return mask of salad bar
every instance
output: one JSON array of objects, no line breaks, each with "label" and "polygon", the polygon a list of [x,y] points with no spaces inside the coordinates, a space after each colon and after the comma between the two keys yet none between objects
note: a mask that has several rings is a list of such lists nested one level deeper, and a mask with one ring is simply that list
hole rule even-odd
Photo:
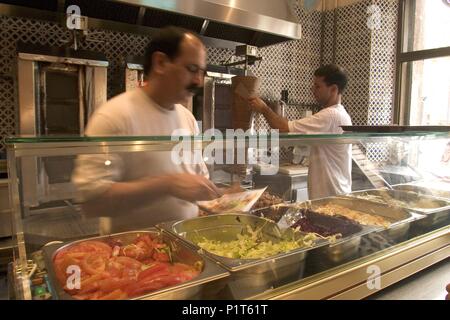
[{"label": "salad bar", "polygon": [[[331,265],[344,263],[358,254],[370,235],[393,241],[400,240],[407,235],[412,223],[426,219],[424,212],[420,213],[396,202],[381,201],[386,191],[374,190],[370,192],[378,197],[362,197],[360,193],[296,203],[283,202],[263,208],[255,204],[264,191],[262,190],[234,194],[234,199],[244,199],[245,206],[237,201],[232,202],[235,208],[245,208],[245,212],[210,214],[192,219],[161,223],[151,230],[134,231],[80,240],[68,243],[50,244],[43,247],[43,252],[54,299],[81,299],[85,300],[126,299],[238,299],[247,298],[303,278],[308,268],[307,261]],[[433,199],[439,204],[446,204],[445,199]],[[81,277],[75,282],[73,276],[77,271]],[[393,191],[395,196],[401,191]]]}]

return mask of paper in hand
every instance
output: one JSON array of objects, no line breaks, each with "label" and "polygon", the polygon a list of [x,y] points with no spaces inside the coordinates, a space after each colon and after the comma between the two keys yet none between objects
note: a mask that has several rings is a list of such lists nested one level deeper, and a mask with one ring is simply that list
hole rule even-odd
[{"label": "paper in hand", "polygon": [[241,192],[238,193],[226,194],[219,198],[214,200],[208,201],[198,201],[197,203],[199,207],[203,210],[207,212],[214,213],[229,213],[246,212],[250,211],[253,206],[264,192],[267,187],[264,188]]}]

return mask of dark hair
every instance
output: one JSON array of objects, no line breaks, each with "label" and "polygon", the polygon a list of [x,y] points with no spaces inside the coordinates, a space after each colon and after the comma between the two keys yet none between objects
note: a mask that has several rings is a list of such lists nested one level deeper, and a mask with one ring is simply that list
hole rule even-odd
[{"label": "dark hair", "polygon": [[314,76],[319,77],[323,77],[325,83],[329,86],[333,85],[337,85],[339,93],[342,93],[345,89],[347,85],[348,80],[346,72],[343,68],[333,64],[329,64],[319,68],[315,71]]},{"label": "dark hair", "polygon": [[152,57],[155,52],[161,52],[165,54],[172,60],[176,58],[179,54],[180,49],[180,45],[186,34],[191,34],[195,35],[194,33],[188,30],[178,27],[171,26],[160,29],[159,31],[152,39],[145,51],[144,60],[145,58],[144,67],[144,74],[147,76],[150,71],[152,67]]}]

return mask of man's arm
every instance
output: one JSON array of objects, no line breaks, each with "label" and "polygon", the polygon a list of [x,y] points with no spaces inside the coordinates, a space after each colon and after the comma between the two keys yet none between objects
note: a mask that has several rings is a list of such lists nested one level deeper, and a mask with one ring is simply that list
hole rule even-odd
[{"label": "man's arm", "polygon": [[152,177],[129,182],[115,182],[103,193],[83,203],[82,206],[85,213],[89,216],[107,216],[112,217],[120,215],[133,209],[141,207],[154,201],[164,196],[170,195],[187,201],[206,200],[210,200],[220,196],[221,192],[214,184],[204,177],[199,175],[183,174],[175,174],[156,177]]},{"label": "man's arm", "polygon": [[269,124],[271,128],[278,129],[280,132],[285,133],[289,132],[288,120],[282,117],[277,114],[269,107],[268,107],[266,103],[259,98],[254,97],[249,99],[249,105],[252,110],[260,113],[264,115]]}]

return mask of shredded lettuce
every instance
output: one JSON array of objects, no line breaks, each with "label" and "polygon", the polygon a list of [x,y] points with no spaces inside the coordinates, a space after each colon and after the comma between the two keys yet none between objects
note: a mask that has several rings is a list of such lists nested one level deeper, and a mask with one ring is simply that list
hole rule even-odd
[{"label": "shredded lettuce", "polygon": [[253,231],[249,228],[248,233],[243,235],[239,234],[237,236],[237,240],[226,242],[216,240],[212,240],[204,238],[197,243],[201,248],[217,255],[229,258],[238,259],[257,259],[266,258],[277,254],[286,252],[303,247],[311,247],[315,242],[317,238],[316,234],[310,233],[303,235],[298,235],[296,240],[281,239],[275,242],[269,241],[262,241],[260,230]]}]

